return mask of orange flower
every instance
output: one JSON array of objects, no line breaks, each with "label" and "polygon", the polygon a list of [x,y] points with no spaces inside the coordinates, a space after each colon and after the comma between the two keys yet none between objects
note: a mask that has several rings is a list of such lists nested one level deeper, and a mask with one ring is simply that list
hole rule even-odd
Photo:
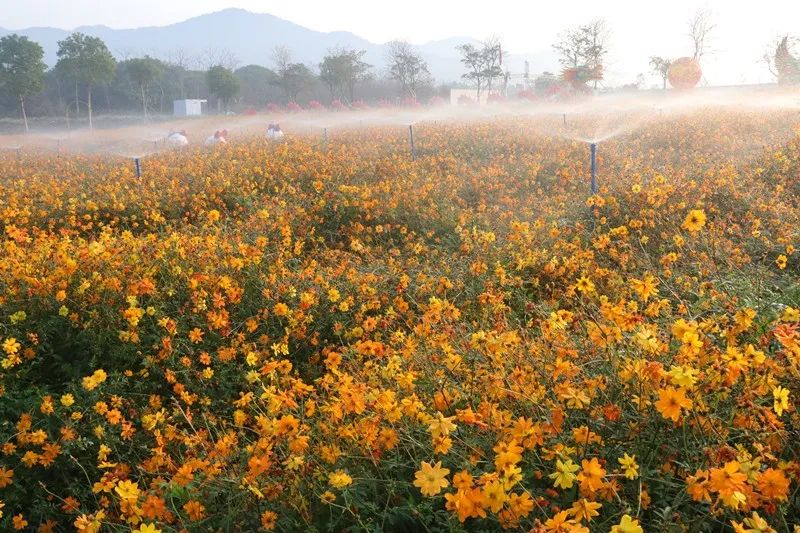
[{"label": "orange flower", "polygon": [[686,391],[682,388],[668,387],[658,391],[659,399],[655,404],[658,411],[664,418],[670,419],[674,422],[678,422],[682,409],[690,409],[693,405],[692,400],[686,397]]},{"label": "orange flower", "polygon": [[14,475],[14,471],[11,469],[6,469],[0,466],[0,489],[4,488],[12,483],[12,479]]},{"label": "orange flower", "polygon": [[737,461],[731,461],[725,464],[723,468],[715,468],[710,470],[709,477],[710,481],[709,488],[713,491],[725,496],[731,495],[735,492],[741,492],[744,488],[745,483],[747,479],[747,475],[740,471],[741,464]]},{"label": "orange flower", "polygon": [[782,501],[787,500],[790,483],[789,479],[785,475],[783,471],[778,469],[769,468],[760,474],[757,484],[759,490],[764,497]]},{"label": "orange flower", "polygon": [[581,489],[589,492],[593,492],[601,488],[603,484],[603,479],[606,474],[606,470],[602,467],[597,458],[592,458],[590,461],[585,459],[581,461],[581,471],[578,475],[578,479],[581,485]]},{"label": "orange flower", "polygon": [[183,508],[187,515],[191,520],[196,521],[202,520],[205,514],[205,507],[199,502],[195,500],[191,500],[185,504],[184,504]]}]

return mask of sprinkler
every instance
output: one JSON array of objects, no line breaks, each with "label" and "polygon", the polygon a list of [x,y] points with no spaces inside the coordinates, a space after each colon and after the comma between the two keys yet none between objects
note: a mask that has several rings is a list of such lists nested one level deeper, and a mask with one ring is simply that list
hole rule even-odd
[{"label": "sprinkler", "polygon": [[596,177],[596,160],[597,144],[594,142],[590,143],[591,163],[591,189],[593,194],[596,194],[598,191]]},{"label": "sprinkler", "polygon": [[137,178],[141,178],[141,173],[142,173],[141,169],[141,165],[140,158],[136,157],[132,160],[134,160],[135,171],[136,175]]},{"label": "sprinkler", "polygon": [[563,120],[563,125],[566,126],[567,122],[567,117],[566,113],[564,113],[562,114]]},{"label": "sprinkler", "polygon": [[328,135],[327,131],[327,127],[324,127],[323,130],[323,142],[326,146],[327,145]]},{"label": "sprinkler", "polygon": [[411,157],[412,161],[415,161],[415,149],[414,138],[413,125],[409,125],[410,144],[411,152]]}]

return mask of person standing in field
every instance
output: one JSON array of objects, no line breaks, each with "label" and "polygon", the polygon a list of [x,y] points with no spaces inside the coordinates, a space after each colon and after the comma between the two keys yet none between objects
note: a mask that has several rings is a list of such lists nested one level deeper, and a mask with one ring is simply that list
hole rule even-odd
[{"label": "person standing in field", "polygon": [[275,123],[270,123],[267,131],[266,135],[268,139],[274,139],[276,140],[282,138],[284,135],[279,124]]}]

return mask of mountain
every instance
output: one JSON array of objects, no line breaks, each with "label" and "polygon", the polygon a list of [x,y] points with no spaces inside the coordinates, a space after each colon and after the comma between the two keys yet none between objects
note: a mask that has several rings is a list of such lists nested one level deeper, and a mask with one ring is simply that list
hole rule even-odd
[{"label": "mountain", "polygon": [[[232,53],[241,65],[252,64],[270,66],[272,52],[276,46],[288,46],[297,61],[316,66],[330,49],[338,46],[366,50],[365,60],[381,71],[385,70],[386,58],[386,45],[371,42],[347,31],[318,32],[269,14],[258,14],[239,9],[227,9],[166,26],[129,29],[114,29],[104,26],[83,26],[74,30],[103,39],[115,56],[119,59],[147,54],[164,59],[170,59],[179,56],[203,60],[226,51]],[[432,73],[439,82],[458,81],[463,71],[455,46],[477,40],[467,37],[454,37],[418,45],[418,49],[428,62]],[[0,37],[14,32],[26,36],[42,45],[45,51],[45,61],[50,67],[56,64],[57,42],[69,35],[71,31],[53,28],[31,28],[14,31],[0,28]],[[537,64],[531,63],[531,72],[552,69],[550,53],[532,55]],[[512,70],[521,72],[524,57],[511,54]]]}]

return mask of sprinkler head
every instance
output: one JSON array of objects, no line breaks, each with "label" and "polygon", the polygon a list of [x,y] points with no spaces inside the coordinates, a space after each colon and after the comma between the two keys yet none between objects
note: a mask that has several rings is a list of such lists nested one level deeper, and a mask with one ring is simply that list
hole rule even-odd
[{"label": "sprinkler head", "polygon": [[141,169],[141,165],[140,158],[136,157],[135,159],[134,157],[134,163],[136,176],[137,178],[141,178],[141,173],[142,173]]}]

